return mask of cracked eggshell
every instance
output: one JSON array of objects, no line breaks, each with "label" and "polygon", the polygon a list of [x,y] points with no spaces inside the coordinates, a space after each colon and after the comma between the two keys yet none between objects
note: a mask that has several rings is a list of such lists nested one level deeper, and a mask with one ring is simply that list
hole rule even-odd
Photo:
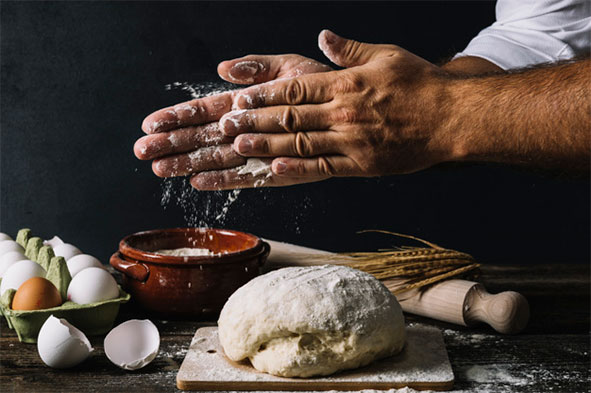
[{"label": "cracked eggshell", "polygon": [[8,235],[4,233],[0,232],[0,241],[8,240],[12,240],[12,238]]},{"label": "cracked eggshell", "polygon": [[84,269],[91,267],[95,267],[104,269],[103,264],[96,258],[90,255],[86,254],[78,254],[67,260],[67,266],[69,271],[72,278],[78,273]]},{"label": "cracked eggshell", "polygon": [[72,245],[68,243],[63,243],[54,247],[52,246],[55,256],[61,256],[67,261],[74,256],[82,253],[79,249]]},{"label": "cracked eggshell", "polygon": [[67,299],[79,304],[88,304],[116,298],[119,297],[120,292],[117,283],[111,274],[102,268],[90,267],[81,271],[73,277],[68,287],[67,294]]},{"label": "cracked eggshell", "polygon": [[129,320],[112,329],[105,338],[104,343],[104,350],[109,360],[121,368],[127,370],[134,370],[142,368],[151,362],[156,356],[159,350],[160,338],[157,327],[149,320]]},{"label": "cracked eggshell", "polygon": [[51,314],[40,329],[37,341],[37,346],[39,355],[45,364],[54,368],[67,368],[75,366],[85,360],[93,349],[87,337],[78,329],[69,323],[64,319],[58,319]]},{"label": "cracked eggshell", "polygon": [[23,260],[27,260],[26,256],[22,252],[18,251],[10,251],[0,256],[0,279],[4,273],[10,266],[19,261]]},{"label": "cracked eggshell", "polygon": [[1,240],[0,243],[0,256],[1,256],[6,253],[13,251],[19,251],[23,253],[24,253],[24,250],[22,246],[21,246],[16,242],[12,240]]},{"label": "cracked eggshell", "polygon": [[52,249],[62,244],[64,244],[64,241],[60,238],[58,236],[54,236],[54,237],[48,240],[46,240],[42,243],[45,245],[48,245],[52,247]]},{"label": "cracked eggshell", "polygon": [[46,271],[38,264],[29,260],[22,260],[13,264],[4,272],[0,286],[0,295],[2,295],[6,290],[11,289],[17,290],[24,282],[33,277],[45,277]]}]

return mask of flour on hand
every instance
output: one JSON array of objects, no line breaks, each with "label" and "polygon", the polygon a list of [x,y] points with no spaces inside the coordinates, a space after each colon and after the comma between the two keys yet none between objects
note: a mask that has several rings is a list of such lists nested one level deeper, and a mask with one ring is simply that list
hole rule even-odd
[{"label": "flour on hand", "polygon": [[263,175],[269,178],[272,174],[271,165],[272,160],[264,160],[257,158],[248,158],[247,163],[242,166],[237,168],[239,175],[245,175],[250,174],[255,177]]},{"label": "flour on hand", "polygon": [[271,167],[272,159],[268,159],[264,160],[257,158],[248,158],[247,163],[243,166],[236,168],[238,169],[237,174],[242,175],[247,175],[249,174],[258,179],[254,182],[254,187],[259,187],[265,184],[272,175],[272,171]]}]

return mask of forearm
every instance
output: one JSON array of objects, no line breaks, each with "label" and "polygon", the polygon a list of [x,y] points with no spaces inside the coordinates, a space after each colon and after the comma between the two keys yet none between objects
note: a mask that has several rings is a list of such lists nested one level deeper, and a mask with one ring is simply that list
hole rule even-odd
[{"label": "forearm", "polygon": [[446,91],[446,120],[441,134],[450,147],[452,161],[483,161],[531,165],[550,168],[588,169],[591,150],[591,60],[584,60],[574,63],[513,73],[476,77],[455,78],[451,80]]}]

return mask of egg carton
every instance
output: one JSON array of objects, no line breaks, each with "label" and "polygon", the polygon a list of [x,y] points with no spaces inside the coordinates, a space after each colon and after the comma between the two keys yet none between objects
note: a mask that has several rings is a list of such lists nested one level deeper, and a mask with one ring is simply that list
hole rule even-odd
[{"label": "egg carton", "polygon": [[12,289],[5,291],[0,298],[0,311],[5,318],[10,328],[15,330],[21,342],[30,343],[36,343],[39,330],[50,315],[64,319],[88,335],[100,335],[109,332],[112,327],[119,310],[120,304],[128,302],[131,296],[119,287],[119,297],[99,302],[87,304],[78,304],[68,300],[66,294],[71,278],[65,259],[55,255],[51,246],[43,244],[43,240],[38,237],[32,237],[30,229],[26,228],[19,231],[16,240],[25,250],[25,256],[43,267],[46,272],[45,278],[54,284],[62,296],[63,304],[57,307],[38,310],[13,310],[11,306],[16,290]]}]

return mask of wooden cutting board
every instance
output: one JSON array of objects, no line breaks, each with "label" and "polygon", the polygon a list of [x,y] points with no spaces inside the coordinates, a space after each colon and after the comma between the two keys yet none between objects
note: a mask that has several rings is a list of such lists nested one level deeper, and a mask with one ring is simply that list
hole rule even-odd
[{"label": "wooden cutting board", "polygon": [[420,390],[449,390],[453,387],[454,377],[441,332],[436,328],[420,325],[407,326],[407,340],[404,350],[399,355],[378,361],[366,367],[339,373],[327,377],[302,379],[278,377],[256,371],[248,361],[237,363],[230,361],[224,354],[218,340],[217,327],[207,327],[198,329],[193,338],[189,349],[177,375],[177,388],[184,390],[284,390],[297,391],[383,389],[400,388],[406,386]]}]

